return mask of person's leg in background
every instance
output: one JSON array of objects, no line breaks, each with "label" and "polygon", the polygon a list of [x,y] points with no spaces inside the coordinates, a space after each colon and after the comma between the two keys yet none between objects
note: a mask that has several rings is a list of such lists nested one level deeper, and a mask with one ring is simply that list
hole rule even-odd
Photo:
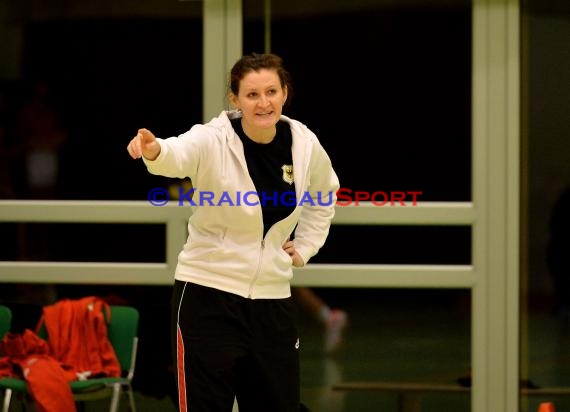
[{"label": "person's leg in background", "polygon": [[330,308],[312,289],[305,287],[292,287],[292,295],[301,308],[309,313],[323,325],[324,329],[324,352],[327,354],[332,354],[338,350],[342,345],[344,328],[348,325],[348,317],[346,312],[342,310],[334,308]]}]

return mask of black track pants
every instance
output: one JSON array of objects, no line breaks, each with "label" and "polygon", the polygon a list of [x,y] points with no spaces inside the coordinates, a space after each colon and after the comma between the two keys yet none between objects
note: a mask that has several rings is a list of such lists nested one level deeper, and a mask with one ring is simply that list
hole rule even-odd
[{"label": "black track pants", "polygon": [[297,320],[297,310],[292,298],[278,299],[247,299],[237,295],[190,283],[175,281],[172,300],[173,339],[180,412],[231,412],[235,395],[240,412],[298,412],[300,407],[299,346]]}]

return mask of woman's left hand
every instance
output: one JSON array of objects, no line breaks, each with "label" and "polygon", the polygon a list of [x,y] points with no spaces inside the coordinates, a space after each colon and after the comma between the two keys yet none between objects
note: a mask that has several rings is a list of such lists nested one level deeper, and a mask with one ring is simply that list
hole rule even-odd
[{"label": "woman's left hand", "polygon": [[294,241],[288,240],[283,245],[283,250],[291,257],[293,266],[297,267],[301,267],[304,266],[304,262],[302,258],[297,252],[294,245]]}]

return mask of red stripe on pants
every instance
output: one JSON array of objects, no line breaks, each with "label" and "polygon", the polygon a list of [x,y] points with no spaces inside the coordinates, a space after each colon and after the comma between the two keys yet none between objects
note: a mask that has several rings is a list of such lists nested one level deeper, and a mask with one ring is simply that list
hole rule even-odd
[{"label": "red stripe on pants", "polygon": [[184,344],[179,326],[177,326],[177,360],[178,382],[178,388],[179,410],[181,412],[186,412],[187,410],[186,388],[184,362]]}]

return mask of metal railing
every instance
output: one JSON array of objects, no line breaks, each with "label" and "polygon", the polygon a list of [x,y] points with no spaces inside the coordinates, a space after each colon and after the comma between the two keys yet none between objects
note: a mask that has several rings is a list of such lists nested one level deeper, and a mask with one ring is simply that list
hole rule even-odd
[{"label": "metal railing", "polygon": [[[166,224],[166,261],[158,263],[0,261],[0,282],[119,284],[167,285],[172,283],[173,275],[181,245],[185,242],[190,208],[171,205],[156,207],[145,201],[32,201],[6,200],[0,202],[0,222],[41,223],[67,223]],[[473,267],[469,265],[395,265],[373,264],[309,264],[305,268],[295,269],[293,284],[307,286],[356,287],[433,287],[470,288],[474,283]],[[337,206],[333,225],[472,225],[475,221],[475,212],[470,202],[418,202],[416,206],[376,206],[370,202],[360,202],[358,206]]]}]

